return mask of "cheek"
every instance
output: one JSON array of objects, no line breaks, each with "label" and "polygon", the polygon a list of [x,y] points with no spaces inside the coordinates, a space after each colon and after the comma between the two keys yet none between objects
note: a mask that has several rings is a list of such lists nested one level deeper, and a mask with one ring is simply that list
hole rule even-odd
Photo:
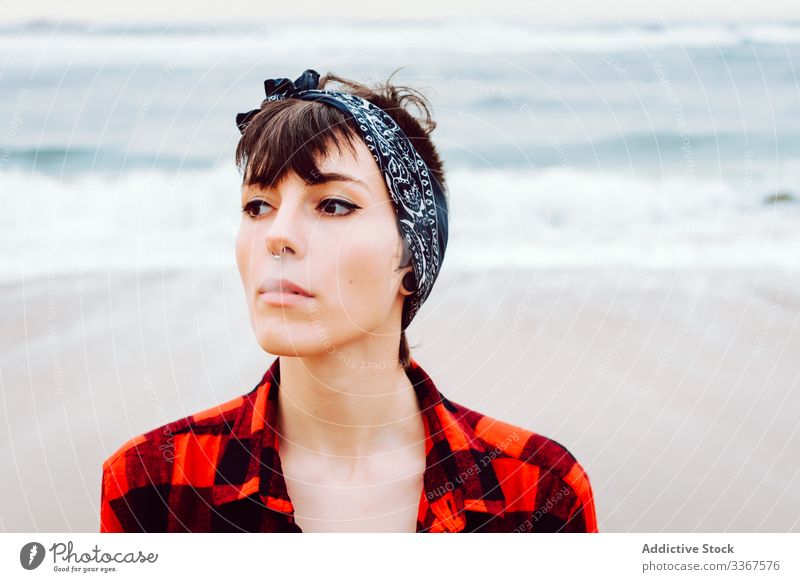
[{"label": "cheek", "polygon": [[396,225],[392,222],[383,221],[385,225],[379,228],[372,225],[368,228],[351,231],[344,241],[337,258],[339,269],[339,283],[343,301],[349,309],[356,309],[360,311],[375,309],[384,312],[390,307],[395,297],[394,286],[396,275],[393,271],[399,260],[398,251],[399,238],[396,232]]},{"label": "cheek", "polygon": [[237,235],[235,249],[237,264],[242,281],[247,288],[251,280],[252,263],[251,259],[253,251],[253,230],[248,225],[242,224]]}]

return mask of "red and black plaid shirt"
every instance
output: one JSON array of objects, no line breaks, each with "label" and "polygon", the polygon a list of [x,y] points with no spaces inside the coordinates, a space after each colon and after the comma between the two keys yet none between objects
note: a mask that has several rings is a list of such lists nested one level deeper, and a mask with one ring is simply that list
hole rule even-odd
[{"label": "red and black plaid shirt", "polygon": [[[276,427],[279,363],[277,358],[253,390],[224,404],[168,424],[131,439],[103,463],[100,532],[300,532],[280,465]],[[426,469],[417,520],[417,532],[597,532],[593,494],[587,474],[565,447],[543,436],[480,414],[443,397],[427,374],[414,359],[407,373],[415,388],[426,430]]]}]

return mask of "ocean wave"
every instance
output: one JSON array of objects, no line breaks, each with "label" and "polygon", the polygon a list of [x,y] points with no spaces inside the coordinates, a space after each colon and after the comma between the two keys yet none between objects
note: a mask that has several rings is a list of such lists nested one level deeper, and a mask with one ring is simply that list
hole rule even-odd
[{"label": "ocean wave", "polygon": [[470,38],[468,51],[489,54],[519,54],[543,52],[639,52],[659,49],[724,48],[742,45],[800,45],[800,25],[793,23],[680,23],[669,25],[638,23],[611,27],[557,22],[544,25],[540,23],[498,19],[452,18],[438,21],[387,20],[364,23],[329,23],[323,24],[284,22],[257,27],[219,23],[197,26],[96,27],[78,23],[48,26],[44,23],[0,29],[0,52],[8,54],[16,66],[101,65],[105,63],[142,65],[154,63],[205,67],[219,59],[232,59],[239,63],[260,63],[266,58],[299,58],[303,55],[318,57],[318,46],[326,46],[326,58],[347,54],[363,54],[363,46],[370,46],[372,51],[395,50],[429,52],[432,47],[465,50],[464,38]]},{"label": "ocean wave", "polygon": [[[451,233],[446,262],[454,268],[477,270],[503,266],[554,266],[620,264],[673,267],[689,265],[762,265],[800,266],[800,202],[792,195],[769,202],[758,187],[739,191],[718,180],[688,180],[684,175],[640,177],[567,168],[552,168],[545,170],[481,170],[458,168],[449,173]],[[232,164],[204,170],[163,171],[142,170],[115,177],[85,174],[66,180],[41,174],[10,171],[0,173],[0,200],[5,211],[0,216],[0,246],[16,250],[1,263],[0,278],[16,279],[24,275],[110,269],[148,270],[188,266],[199,269],[228,265],[234,261],[234,243],[240,219],[240,176]]]}]

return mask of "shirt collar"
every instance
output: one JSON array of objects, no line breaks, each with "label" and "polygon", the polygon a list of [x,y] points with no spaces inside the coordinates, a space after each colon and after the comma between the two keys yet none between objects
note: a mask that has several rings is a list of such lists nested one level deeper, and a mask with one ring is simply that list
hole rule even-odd
[{"label": "shirt collar", "polygon": [[[431,378],[413,358],[406,372],[415,390],[422,415],[426,438],[426,463],[423,498],[418,519],[425,531],[462,531],[466,524],[465,510],[502,517],[507,505],[491,461],[498,452],[488,450],[484,442],[476,436],[469,416],[479,414],[453,404],[440,393]],[[238,458],[242,460],[241,478],[235,483],[214,484],[212,503],[219,505],[258,493],[263,503],[272,510],[291,515],[294,510],[286,488],[278,454],[277,415],[278,393],[280,378],[279,358],[276,358],[255,388],[243,398],[243,404],[231,427],[231,438],[227,440],[220,458]]]}]

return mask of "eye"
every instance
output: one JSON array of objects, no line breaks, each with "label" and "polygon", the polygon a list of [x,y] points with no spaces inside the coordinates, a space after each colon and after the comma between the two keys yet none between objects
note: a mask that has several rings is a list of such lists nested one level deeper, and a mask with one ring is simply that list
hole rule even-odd
[{"label": "eye", "polygon": [[[323,214],[330,216],[345,216],[350,214],[360,207],[344,200],[333,198],[329,198],[320,202],[319,208],[323,208]],[[337,205],[345,210],[342,212],[338,212],[334,209]]]},{"label": "eye", "polygon": [[265,207],[269,207],[272,208],[270,204],[263,200],[252,200],[243,207],[242,212],[245,213],[252,218],[256,218],[265,213],[260,211]]}]

